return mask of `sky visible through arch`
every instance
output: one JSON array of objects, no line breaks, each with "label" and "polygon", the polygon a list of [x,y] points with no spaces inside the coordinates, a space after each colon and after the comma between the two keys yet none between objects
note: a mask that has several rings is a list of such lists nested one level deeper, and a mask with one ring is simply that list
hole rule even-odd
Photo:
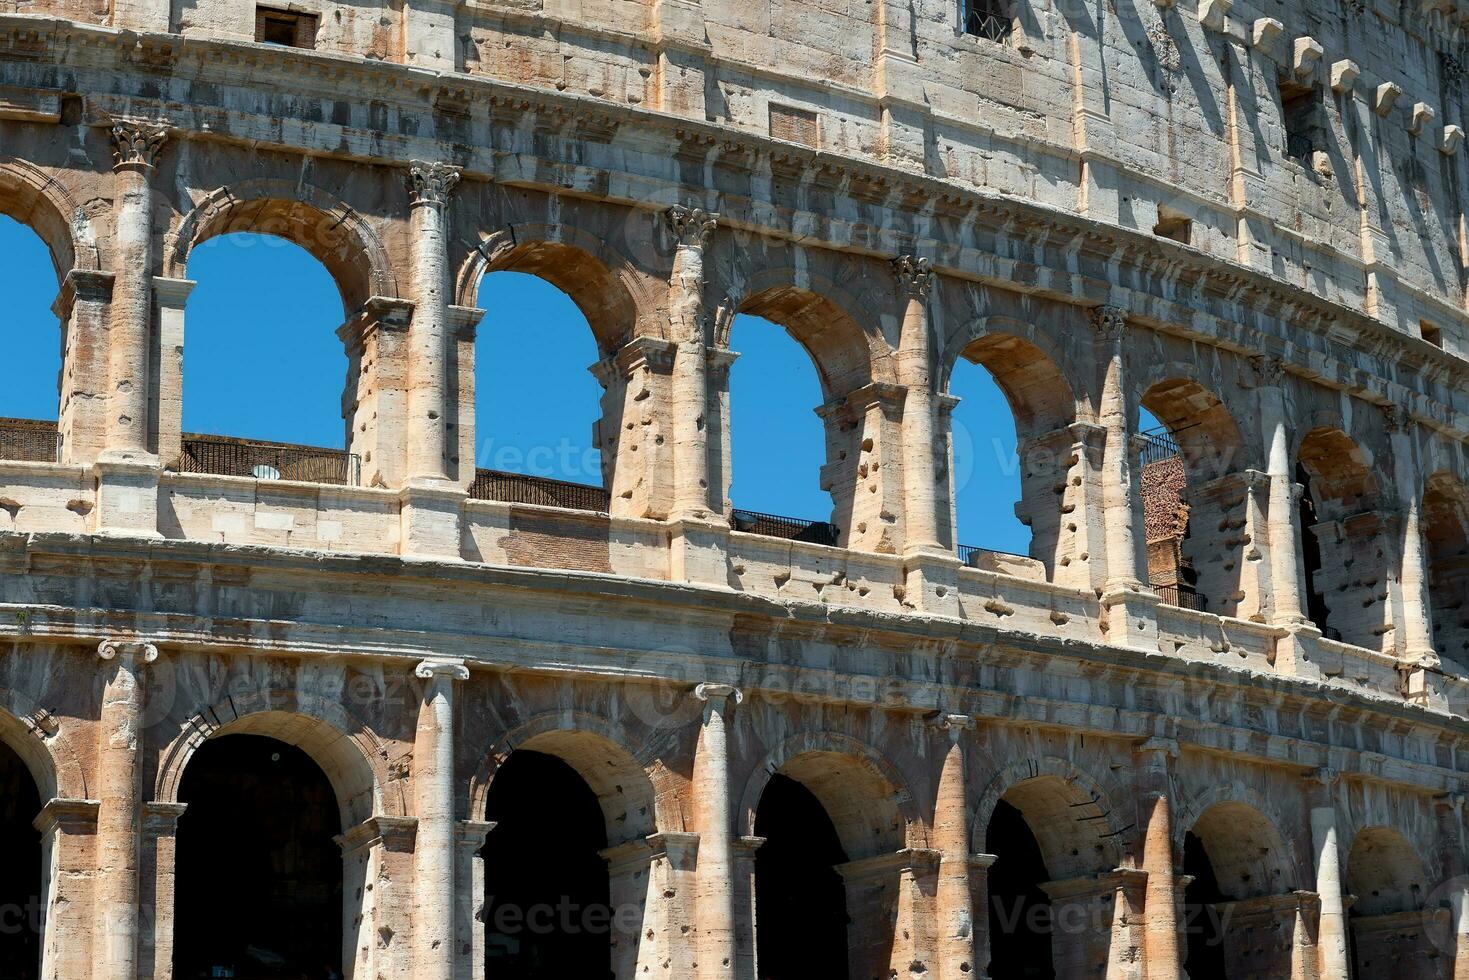
[{"label": "sky visible through arch", "polygon": [[[344,318],[341,297],[324,267],[303,250],[276,237],[236,234],[210,240],[193,250],[187,275],[198,283],[186,306],[184,431],[335,447],[343,444],[342,395],[348,364],[336,332]],[[494,273],[479,292],[485,314],[476,351],[477,466],[587,483],[602,482],[592,427],[600,413],[600,386],[588,369],[598,357],[590,329],[570,299],[546,282],[521,273]],[[825,450],[817,375],[802,347],[764,319],[741,316],[735,324],[731,347],[741,355],[731,370],[733,501],[740,508],[816,520],[830,519],[831,499],[818,485]],[[961,399],[953,415],[959,542],[1024,554],[1030,533],[1013,515],[1020,488],[1013,421],[1001,392],[983,368],[961,361],[954,373],[950,391]],[[44,245],[28,228],[0,216],[0,253],[8,257],[6,339],[14,369],[0,398],[0,417],[56,418],[60,331],[50,308],[56,296],[56,278]]]}]

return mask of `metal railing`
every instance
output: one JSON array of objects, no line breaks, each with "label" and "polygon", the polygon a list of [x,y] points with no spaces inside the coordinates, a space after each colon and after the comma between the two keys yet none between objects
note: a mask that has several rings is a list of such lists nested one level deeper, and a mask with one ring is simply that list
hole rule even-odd
[{"label": "metal railing", "polygon": [[1206,611],[1207,602],[1204,596],[1188,585],[1163,585],[1154,583],[1149,586],[1165,604],[1201,612]]},{"label": "metal railing", "polygon": [[771,537],[837,547],[840,532],[836,526],[827,522],[805,520],[800,518],[786,517],[736,509],[731,513],[730,524],[734,530]]},{"label": "metal railing", "polygon": [[53,421],[5,418],[0,420],[0,459],[12,461],[55,463],[60,461],[61,441],[57,423]]},{"label": "metal railing", "polygon": [[977,546],[960,544],[957,548],[958,557],[962,564],[971,567],[977,567],[977,561],[982,554],[990,554],[1023,559],[1029,559],[1028,555]]},{"label": "metal railing", "polygon": [[557,508],[605,513],[609,512],[610,494],[602,487],[499,471],[479,469],[470,488],[470,498],[480,500],[528,504]]},{"label": "metal railing", "polygon": [[252,441],[215,436],[188,434],[183,437],[179,468],[181,472],[350,486],[360,483],[360,457],[345,451],[281,443]]},{"label": "metal railing", "polygon": [[1165,429],[1156,429],[1139,433],[1145,442],[1141,452],[1141,463],[1145,466],[1179,455],[1180,449],[1174,437]]},{"label": "metal railing", "polygon": [[992,0],[968,0],[965,5],[965,32],[998,43],[1003,43],[1012,33],[1014,24],[1013,18],[1007,17],[1000,5]]}]

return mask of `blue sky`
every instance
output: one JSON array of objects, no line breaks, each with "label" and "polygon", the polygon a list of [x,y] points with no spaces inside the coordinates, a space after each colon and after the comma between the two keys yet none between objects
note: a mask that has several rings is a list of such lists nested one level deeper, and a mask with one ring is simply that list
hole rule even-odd
[{"label": "blue sky", "polygon": [[[210,240],[194,250],[187,275],[199,283],[187,306],[183,427],[190,431],[329,446],[342,446],[341,396],[348,364],[335,332],[343,319],[340,296],[325,269],[304,251],[278,238],[237,234]],[[601,482],[591,438],[602,389],[587,369],[596,359],[596,345],[582,315],[565,295],[543,281],[516,273],[494,273],[480,290],[480,303],[488,312],[479,330],[476,372],[479,465],[584,482]],[[832,501],[817,485],[824,450],[818,378],[804,351],[779,328],[767,321],[742,316],[733,327],[732,347],[741,354],[731,371],[733,501],[741,508],[814,519],[829,519]],[[951,386],[960,400],[954,425],[960,542],[1024,553],[1030,534],[1013,516],[1019,489],[1013,422],[1003,396],[983,368],[961,362]],[[55,276],[43,244],[29,229],[0,216],[0,254],[7,255],[9,310],[5,328],[14,371],[0,399],[0,417],[56,418],[59,329],[50,308],[56,292]]]}]

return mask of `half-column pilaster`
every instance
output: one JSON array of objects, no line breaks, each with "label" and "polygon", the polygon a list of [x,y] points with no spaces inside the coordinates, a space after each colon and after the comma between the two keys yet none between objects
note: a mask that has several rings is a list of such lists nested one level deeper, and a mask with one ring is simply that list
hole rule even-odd
[{"label": "half-column pilaster", "polygon": [[415,306],[408,334],[409,357],[408,368],[407,482],[445,482],[448,478],[447,448],[449,328],[448,202],[461,177],[460,168],[437,162],[413,161],[407,175],[410,204],[410,262],[408,292]]},{"label": "half-column pilaster", "polygon": [[971,879],[971,860],[966,786],[965,733],[975,725],[969,716],[953,714],[944,717],[940,725],[948,740],[938,784],[933,825],[933,842],[938,853],[938,875],[935,897],[937,932],[936,938],[940,980],[971,980],[976,965],[974,900]]},{"label": "half-column pilaster", "polygon": [[702,727],[695,760],[694,781],[696,788],[696,822],[699,844],[696,878],[696,924],[695,951],[699,977],[726,980],[735,974],[735,912],[733,848],[728,746],[728,714],[744,697],[738,689],[726,684],[701,683],[695,690],[695,697],[704,703]]},{"label": "half-column pilaster", "polygon": [[1422,504],[1414,448],[1414,425],[1407,409],[1391,405],[1385,413],[1385,422],[1389,433],[1394,483],[1401,511],[1400,568],[1397,576],[1394,619],[1400,626],[1396,644],[1404,696],[1418,703],[1426,703],[1432,696],[1428,673],[1440,666],[1441,661],[1434,647],[1429,592],[1429,578],[1421,512]]},{"label": "half-column pilaster", "polygon": [[1179,753],[1178,744],[1171,739],[1151,738],[1135,748],[1134,755],[1138,777],[1138,822],[1142,844],[1142,870],[1146,872],[1144,915],[1144,953],[1147,980],[1178,980],[1182,975],[1177,879],[1174,862],[1172,821],[1173,811],[1172,766]]},{"label": "half-column pilaster", "polygon": [[670,339],[675,345],[671,384],[674,478],[671,517],[682,520],[703,520],[723,510],[711,497],[708,418],[709,392],[707,327],[703,296],[705,280],[704,252],[719,217],[702,209],[676,206],[665,211],[665,219],[676,243],[669,287]]},{"label": "half-column pilaster", "polygon": [[1342,882],[1341,856],[1339,851],[1335,797],[1335,788],[1339,775],[1335,770],[1319,769],[1307,780],[1307,795],[1319,911],[1316,947],[1318,969],[1322,978],[1347,977],[1347,930]]},{"label": "half-column pilaster", "polygon": [[454,777],[454,737],[455,681],[468,680],[469,671],[460,660],[426,660],[416,667],[415,676],[424,682],[415,742],[413,779],[418,823],[414,857],[416,903],[414,916],[415,980],[454,980],[457,900],[455,868],[457,860]]}]

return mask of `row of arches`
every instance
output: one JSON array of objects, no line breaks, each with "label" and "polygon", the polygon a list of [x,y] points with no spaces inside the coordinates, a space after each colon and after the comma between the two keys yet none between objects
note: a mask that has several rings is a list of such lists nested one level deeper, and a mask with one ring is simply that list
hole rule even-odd
[{"label": "row of arches", "polygon": [[[185,805],[177,824],[172,959],[173,977],[344,977],[360,969],[362,914],[372,899],[353,883],[349,838],[355,821],[383,806],[369,761],[325,721],[267,711],[245,716],[197,743],[176,768],[176,802]],[[471,794],[489,829],[475,865],[484,906],[474,921],[484,975],[496,978],[630,977],[643,961],[644,934],[661,958],[675,956],[677,918],[650,914],[660,883],[645,861],[628,868],[617,855],[631,843],[649,839],[675,817],[632,752],[603,735],[595,719],[571,729],[545,718],[493,751]],[[753,900],[748,914],[758,977],[865,976],[889,961],[906,937],[891,857],[924,848],[923,821],[902,777],[873,750],[842,736],[814,733],[793,738],[757,767],[742,796],[738,830],[751,845],[741,866]],[[1104,788],[1061,759],[1049,759],[997,774],[972,811],[972,846],[985,854],[974,905],[994,978],[1083,976],[1105,967],[1125,918],[1116,869],[1129,859],[1125,820]],[[1311,869],[1251,790],[1225,786],[1182,809],[1174,861],[1187,880],[1181,909],[1185,967],[1194,979],[1287,975],[1303,893],[1312,889]],[[1347,844],[1344,889],[1353,896],[1349,922],[1358,976],[1387,975],[1429,978],[1448,946],[1424,861],[1400,828],[1372,825],[1358,829]],[[7,978],[38,975],[46,889],[36,818],[43,794],[27,763],[7,742],[0,745],[0,831],[7,856],[0,883],[7,928],[0,930],[0,969]]]}]

